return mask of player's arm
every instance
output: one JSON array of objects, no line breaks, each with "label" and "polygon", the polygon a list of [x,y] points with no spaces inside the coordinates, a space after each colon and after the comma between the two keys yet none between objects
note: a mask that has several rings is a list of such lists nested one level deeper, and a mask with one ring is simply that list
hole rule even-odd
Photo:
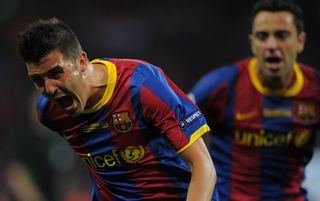
[{"label": "player's arm", "polygon": [[[147,76],[143,76],[145,79],[143,83],[143,87],[140,87],[140,96],[141,104],[143,107],[144,115],[160,132],[166,136],[168,140],[189,166],[192,174],[187,196],[187,200],[192,201],[202,201],[211,200],[211,198],[216,180],[216,175],[211,158],[201,137],[205,133],[209,131],[209,127],[207,125],[204,117],[198,109],[176,85],[160,71],[155,71]],[[180,122],[185,122],[184,126],[179,126]]]},{"label": "player's arm", "polygon": [[195,201],[193,200],[202,201],[207,201],[211,200],[213,192],[217,177],[215,169],[210,156],[204,142],[203,142],[202,138],[200,138],[191,145],[180,154],[181,156],[186,162],[189,166],[192,172],[192,175],[188,191],[187,197],[187,201]]}]

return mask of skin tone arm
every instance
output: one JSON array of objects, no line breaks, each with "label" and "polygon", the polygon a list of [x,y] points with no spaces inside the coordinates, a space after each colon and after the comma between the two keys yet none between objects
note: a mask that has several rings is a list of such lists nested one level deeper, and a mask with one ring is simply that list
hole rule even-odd
[{"label": "skin tone arm", "polygon": [[217,178],[215,169],[205,144],[202,138],[200,138],[184,151],[181,154],[181,156],[186,162],[189,166],[192,172],[192,175],[188,191],[187,197],[187,201],[195,201],[193,200],[202,201],[210,201],[212,196],[213,191]]},{"label": "skin tone arm", "polygon": [[23,164],[17,161],[12,161],[14,162],[9,163],[5,173],[6,177],[6,180],[7,184],[17,200],[20,201],[46,201],[43,194],[41,193],[33,181],[30,174],[29,173],[26,168]]}]

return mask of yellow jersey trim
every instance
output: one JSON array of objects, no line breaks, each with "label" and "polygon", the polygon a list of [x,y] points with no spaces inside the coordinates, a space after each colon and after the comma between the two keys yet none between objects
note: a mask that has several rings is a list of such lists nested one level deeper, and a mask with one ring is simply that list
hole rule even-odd
[{"label": "yellow jersey trim", "polygon": [[176,153],[180,154],[181,153],[190,146],[199,138],[206,133],[210,131],[210,129],[208,125],[206,124],[202,126],[198,129],[198,130],[194,132],[191,136],[189,143],[182,148]]},{"label": "yellow jersey trim", "polygon": [[293,68],[296,78],[296,79],[295,83],[291,87],[287,89],[275,90],[271,90],[266,87],[264,87],[258,78],[257,73],[257,62],[256,58],[252,58],[249,62],[249,72],[250,78],[254,86],[260,93],[264,94],[285,96],[288,97],[297,95],[301,90],[303,86],[304,82],[304,78],[301,70],[298,64],[294,62]]},{"label": "yellow jersey trim", "polygon": [[89,113],[94,112],[98,110],[107,103],[110,99],[113,93],[116,83],[117,75],[116,66],[112,63],[111,62],[98,59],[96,59],[90,62],[92,64],[98,63],[103,64],[106,66],[108,74],[108,79],[106,89],[103,96],[98,103],[93,106],[92,108],[83,110],[83,113]]}]

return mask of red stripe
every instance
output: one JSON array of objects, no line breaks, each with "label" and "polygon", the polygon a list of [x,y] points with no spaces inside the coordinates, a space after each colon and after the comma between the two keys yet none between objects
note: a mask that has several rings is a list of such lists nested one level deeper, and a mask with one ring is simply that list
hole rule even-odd
[{"label": "red stripe", "polygon": [[[161,195],[164,193],[163,188],[173,186],[173,184],[167,174],[165,170],[161,168],[161,164],[155,157],[151,151],[147,146],[147,143],[145,134],[141,133],[141,129],[136,119],[135,120],[135,115],[131,115],[130,117],[134,123],[132,130],[128,133],[120,134],[113,130],[112,134],[115,140],[114,141],[117,150],[122,150],[129,146],[143,146],[144,152],[144,157],[139,161],[135,164],[131,164],[123,160],[122,163],[127,168],[130,179],[134,180],[136,186],[143,200],[146,200],[152,198],[161,198],[170,196],[168,195]],[[118,110],[121,111],[121,106],[127,111],[131,114],[135,114],[135,113],[130,101],[132,98],[124,96],[130,96],[130,93],[119,94],[120,97],[124,97]],[[160,108],[163,107],[163,103],[160,103],[160,101],[155,99],[149,92],[146,88],[141,88],[141,99],[154,102],[155,101],[160,104],[155,104]],[[143,107],[145,116],[150,115],[147,111],[147,107]],[[180,196],[176,193],[171,193],[174,198]],[[163,193],[149,193],[153,190]],[[149,133],[146,135],[153,135],[153,133]],[[159,117],[162,115],[158,114],[157,116]],[[142,106],[144,103],[142,100]]]},{"label": "red stripe", "polygon": [[[261,111],[263,98],[262,95],[257,92],[255,88],[248,86],[252,86],[250,78],[247,70],[243,70],[239,69],[239,73],[245,73],[238,76],[239,79],[235,88],[235,94],[233,125],[234,133],[231,151],[232,157],[231,188],[231,200],[237,200],[241,201],[246,200],[260,200],[260,189],[259,185],[260,177],[260,172],[261,150],[259,147],[255,147],[254,142],[247,137],[253,132],[257,133],[258,129],[262,127],[262,113]],[[245,68],[248,66],[243,64],[240,68]]]},{"label": "red stripe", "polygon": [[[292,119],[294,123],[293,131],[294,137],[292,148],[289,152],[288,165],[288,178],[285,191],[287,195],[292,195],[292,197],[285,198],[285,201],[304,201],[305,199],[303,195],[301,195],[301,188],[303,181],[304,174],[303,159],[309,147],[307,142],[301,147],[297,147],[297,142],[299,145],[299,141],[296,140],[299,135],[303,135],[307,128],[311,128],[311,126],[300,125],[303,124],[303,114],[299,114],[298,110],[300,106],[312,106],[312,109],[315,109],[315,117],[308,120],[310,124],[314,124],[315,125],[319,124],[319,111],[317,107],[320,107],[313,101],[318,98],[318,94],[319,90],[317,84],[318,82],[316,74],[312,68],[305,68],[302,66],[301,70],[303,71],[304,77],[304,86],[300,93],[295,97],[293,98],[292,109]],[[310,133],[310,135],[314,135],[314,133]]]},{"label": "red stripe", "polygon": [[98,175],[94,169],[89,169],[89,170],[94,178],[95,178],[96,187],[98,192],[98,200],[102,200],[109,201],[115,200],[114,199],[111,192],[110,191],[106,186],[104,183],[103,178],[102,178]]},{"label": "red stripe", "polygon": [[150,119],[159,130],[160,132],[165,134],[172,144],[176,150],[179,150],[187,144],[188,144],[189,140],[179,127],[179,121],[175,115],[174,111],[160,98],[146,87],[141,87],[141,100],[143,107],[145,116],[149,117]]}]

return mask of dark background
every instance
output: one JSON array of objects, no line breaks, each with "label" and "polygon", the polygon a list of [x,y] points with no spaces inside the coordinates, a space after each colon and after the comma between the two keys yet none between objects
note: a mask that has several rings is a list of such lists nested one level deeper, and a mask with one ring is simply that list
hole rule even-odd
[{"label": "dark background", "polygon": [[[0,124],[1,133],[0,140],[0,201],[22,200],[15,194],[20,184],[24,184],[17,175],[25,173],[31,180],[33,185],[43,197],[41,200],[81,200],[77,198],[65,197],[75,191],[88,192],[90,187],[84,166],[78,164],[80,160],[73,157],[72,152],[60,138],[40,126],[34,122],[33,101],[35,94],[32,83],[27,79],[25,67],[17,54],[18,33],[29,23],[41,18],[57,17],[66,22],[76,32],[83,47],[91,59],[98,57],[132,58],[145,60],[163,68],[169,77],[187,93],[198,79],[208,71],[219,66],[232,63],[250,55],[250,49],[248,41],[248,35],[250,31],[250,12],[253,0],[240,1],[234,0],[214,0],[210,1],[194,0],[129,1],[89,0],[57,0],[51,1],[29,0],[0,0],[0,103],[1,107]],[[299,61],[319,68],[320,1],[300,1],[299,2],[305,13],[305,30],[307,34],[307,42],[304,53],[299,56]]]}]

